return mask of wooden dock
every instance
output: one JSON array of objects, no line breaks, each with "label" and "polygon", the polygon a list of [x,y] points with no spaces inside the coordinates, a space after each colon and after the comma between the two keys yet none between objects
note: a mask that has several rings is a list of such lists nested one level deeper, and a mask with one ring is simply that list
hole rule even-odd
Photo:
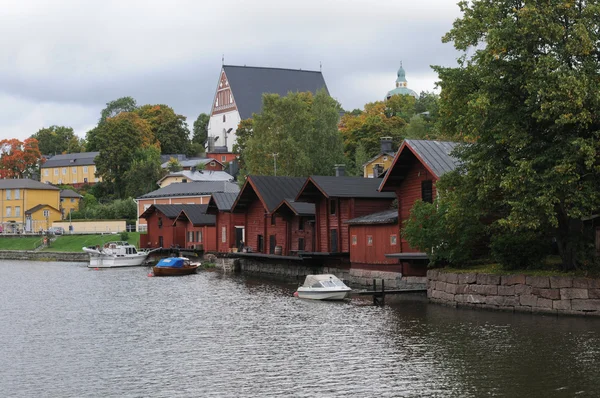
[{"label": "wooden dock", "polygon": [[372,290],[358,291],[354,291],[350,294],[353,296],[362,296],[373,295],[373,304],[377,306],[383,306],[385,303],[385,296],[391,294],[401,294],[418,293],[422,293],[426,291],[426,289],[405,289],[385,290],[385,283],[383,279],[381,281],[381,287],[379,291],[377,288],[376,279],[373,279],[373,285]]}]

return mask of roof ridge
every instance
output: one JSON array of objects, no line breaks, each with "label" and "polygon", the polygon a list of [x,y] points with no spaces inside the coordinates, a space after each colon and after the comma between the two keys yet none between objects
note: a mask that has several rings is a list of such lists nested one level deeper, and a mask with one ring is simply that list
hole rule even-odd
[{"label": "roof ridge", "polygon": [[280,70],[303,72],[322,73],[322,71],[312,70],[294,69],[290,68],[274,67],[254,66],[250,66],[242,65],[244,66],[236,65],[223,65],[223,68],[228,67],[246,68],[259,69]]}]

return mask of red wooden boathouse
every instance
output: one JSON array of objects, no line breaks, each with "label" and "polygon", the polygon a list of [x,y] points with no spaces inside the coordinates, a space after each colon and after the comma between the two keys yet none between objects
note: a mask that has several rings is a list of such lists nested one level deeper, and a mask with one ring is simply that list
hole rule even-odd
[{"label": "red wooden boathouse", "polygon": [[244,213],[231,213],[232,207],[238,195],[237,193],[214,193],[208,203],[207,213],[215,215],[216,219],[216,251],[220,253],[225,253],[241,249],[245,240],[245,221],[246,217]]}]

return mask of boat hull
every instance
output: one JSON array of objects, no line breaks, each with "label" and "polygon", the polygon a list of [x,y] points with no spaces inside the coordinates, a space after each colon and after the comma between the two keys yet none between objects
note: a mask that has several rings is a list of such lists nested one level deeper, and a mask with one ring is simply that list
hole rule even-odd
[{"label": "boat hull", "polygon": [[186,275],[195,274],[199,266],[200,265],[192,265],[194,266],[174,268],[168,267],[153,267],[153,272],[154,276],[181,276]]},{"label": "boat hull", "polygon": [[90,262],[88,266],[90,268],[113,268],[126,267],[143,266],[148,256],[147,254],[140,255],[128,257],[111,256],[101,255],[96,255],[90,254]]},{"label": "boat hull", "polygon": [[299,298],[305,299],[322,300],[342,300],[348,297],[351,289],[343,290],[309,289],[302,288],[298,288],[297,294]]}]

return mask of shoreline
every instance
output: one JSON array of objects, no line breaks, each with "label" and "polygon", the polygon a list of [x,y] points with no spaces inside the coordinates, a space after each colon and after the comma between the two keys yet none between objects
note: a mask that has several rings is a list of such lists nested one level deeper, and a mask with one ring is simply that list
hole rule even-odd
[{"label": "shoreline", "polygon": [[43,261],[75,262],[88,262],[89,258],[88,254],[75,252],[54,252],[44,251],[22,250],[0,250],[0,260],[20,260]]}]

